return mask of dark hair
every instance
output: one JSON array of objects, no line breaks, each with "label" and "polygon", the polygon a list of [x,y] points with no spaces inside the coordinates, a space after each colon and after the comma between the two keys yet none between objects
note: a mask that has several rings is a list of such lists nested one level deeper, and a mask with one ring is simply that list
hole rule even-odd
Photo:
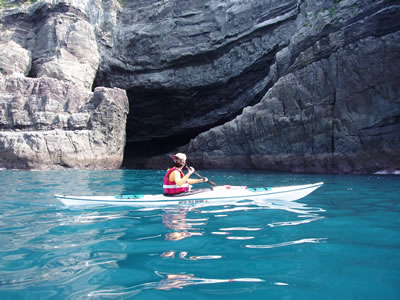
[{"label": "dark hair", "polygon": [[185,165],[183,164],[182,164],[177,161],[174,162],[174,167],[179,168]]}]

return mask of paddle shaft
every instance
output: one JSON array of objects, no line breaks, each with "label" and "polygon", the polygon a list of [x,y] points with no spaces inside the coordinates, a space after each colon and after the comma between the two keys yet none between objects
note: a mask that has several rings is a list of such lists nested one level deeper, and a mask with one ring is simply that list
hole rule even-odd
[{"label": "paddle shaft", "polygon": [[[215,187],[217,185],[214,181],[208,180],[207,183],[208,183],[213,187]],[[204,177],[200,175],[197,171],[194,171],[193,173],[200,178],[202,178],[203,180]],[[176,160],[174,156],[170,154],[168,154],[169,157],[176,162]],[[186,169],[189,170],[190,170],[187,164],[185,164]]]},{"label": "paddle shaft", "polygon": [[[207,183],[208,183],[212,186],[215,187],[216,185],[216,183],[210,180],[208,180]],[[204,177],[200,175],[197,171],[194,171],[193,173],[200,178],[202,178],[203,180]],[[189,170],[191,169],[186,165],[185,166],[187,170]]]}]

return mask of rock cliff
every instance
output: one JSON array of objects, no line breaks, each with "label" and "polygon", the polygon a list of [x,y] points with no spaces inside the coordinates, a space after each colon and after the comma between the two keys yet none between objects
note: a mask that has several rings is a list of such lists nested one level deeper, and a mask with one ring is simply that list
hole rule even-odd
[{"label": "rock cliff", "polygon": [[[126,92],[130,110],[126,123],[125,167],[144,167],[165,168],[162,154],[177,150],[187,152],[194,166],[210,168],[247,168],[307,172],[362,173],[400,169],[400,76],[398,70],[400,66],[400,4],[393,0],[326,0],[251,0],[247,1],[225,0],[124,0],[40,0],[31,5],[3,9],[1,13],[0,70],[3,82],[14,86],[18,82],[26,90],[19,95],[20,107],[15,102],[12,88],[3,87],[5,93],[0,108],[0,146],[2,161],[23,161],[28,165],[30,154],[36,166],[49,164],[64,165],[60,160],[56,162],[51,147],[47,155],[33,148],[20,160],[19,152],[3,141],[16,135],[34,132],[61,134],[83,133],[101,135],[104,141],[112,140],[107,146],[101,142],[93,153],[108,148],[104,153],[117,153],[120,161],[125,138]],[[30,86],[48,81],[58,86],[52,90],[75,89],[81,97],[64,99],[64,106],[58,109],[42,129],[34,111],[47,112],[39,104],[28,113],[29,99],[40,98],[40,93],[32,95]],[[74,121],[60,122],[67,117],[88,124],[93,115],[115,120],[113,129],[107,130],[105,121],[98,122],[98,127],[84,126],[74,130]],[[89,104],[100,90],[109,105],[118,107],[110,117],[106,108],[100,109],[104,116]],[[87,167],[84,162],[91,160],[77,151],[67,151],[70,162],[75,154],[77,160],[76,167]],[[82,137],[71,137],[78,149]],[[80,108],[70,110],[66,103],[75,103]],[[29,145],[30,137],[19,138]],[[17,122],[28,123],[25,128]]]},{"label": "rock cliff", "polygon": [[0,40],[0,168],[44,169],[71,168],[107,169],[118,168],[122,165],[125,142],[125,128],[129,105],[125,90],[114,88],[96,87],[93,92],[91,90],[101,58],[98,46],[96,34],[88,12],[88,3],[67,3],[63,1],[40,1],[34,4],[16,7],[11,4],[1,11],[0,20],[1,31]]},{"label": "rock cliff", "polygon": [[177,149],[188,153],[194,166],[209,168],[252,168],[304,172],[367,173],[400,168],[400,95],[399,91],[400,43],[400,7],[397,1],[278,1],[158,1],[132,2],[124,8],[121,19],[125,29],[117,38],[124,51],[117,61],[107,61],[102,66],[98,78],[127,89],[131,105],[136,110],[127,127],[128,151],[135,154],[134,159],[125,158],[135,166],[160,166],[163,157],[147,160],[137,159],[137,154],[150,153],[156,149],[162,154],[180,143],[185,145]]},{"label": "rock cliff", "polygon": [[66,167],[70,168],[93,169],[115,169],[121,166],[125,142],[125,123],[128,105],[126,96],[121,90],[116,88],[112,89],[99,87],[93,92],[88,91],[69,83],[50,78],[42,78],[36,79],[17,76],[0,79],[0,166],[15,169],[54,169]]}]

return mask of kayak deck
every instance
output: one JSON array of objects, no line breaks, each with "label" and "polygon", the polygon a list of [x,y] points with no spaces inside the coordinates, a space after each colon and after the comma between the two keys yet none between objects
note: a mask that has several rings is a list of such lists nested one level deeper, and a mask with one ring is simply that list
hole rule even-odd
[{"label": "kayak deck", "polygon": [[227,185],[214,187],[211,189],[202,189],[194,190],[190,192],[177,195],[165,195],[161,194],[149,195],[140,194],[128,195],[100,196],[72,196],[55,194],[55,197],[67,206],[72,206],[83,205],[87,206],[98,205],[115,205],[124,206],[147,207],[157,207],[176,206],[200,204],[209,204],[232,203],[245,200],[253,201],[262,200],[272,200],[295,201],[304,197],[323,185],[323,182],[311,184],[290,186],[259,188],[248,188],[245,186],[233,186]]}]

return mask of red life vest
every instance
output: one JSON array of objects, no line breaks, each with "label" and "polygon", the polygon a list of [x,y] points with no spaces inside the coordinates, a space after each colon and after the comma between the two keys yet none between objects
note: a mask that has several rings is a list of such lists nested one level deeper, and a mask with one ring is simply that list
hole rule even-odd
[{"label": "red life vest", "polygon": [[167,194],[176,194],[189,191],[189,185],[187,181],[181,186],[178,186],[175,182],[169,181],[169,176],[173,171],[177,170],[181,173],[181,179],[184,175],[183,172],[178,168],[174,167],[170,169],[169,169],[166,174],[164,178],[163,183],[164,193]]}]

